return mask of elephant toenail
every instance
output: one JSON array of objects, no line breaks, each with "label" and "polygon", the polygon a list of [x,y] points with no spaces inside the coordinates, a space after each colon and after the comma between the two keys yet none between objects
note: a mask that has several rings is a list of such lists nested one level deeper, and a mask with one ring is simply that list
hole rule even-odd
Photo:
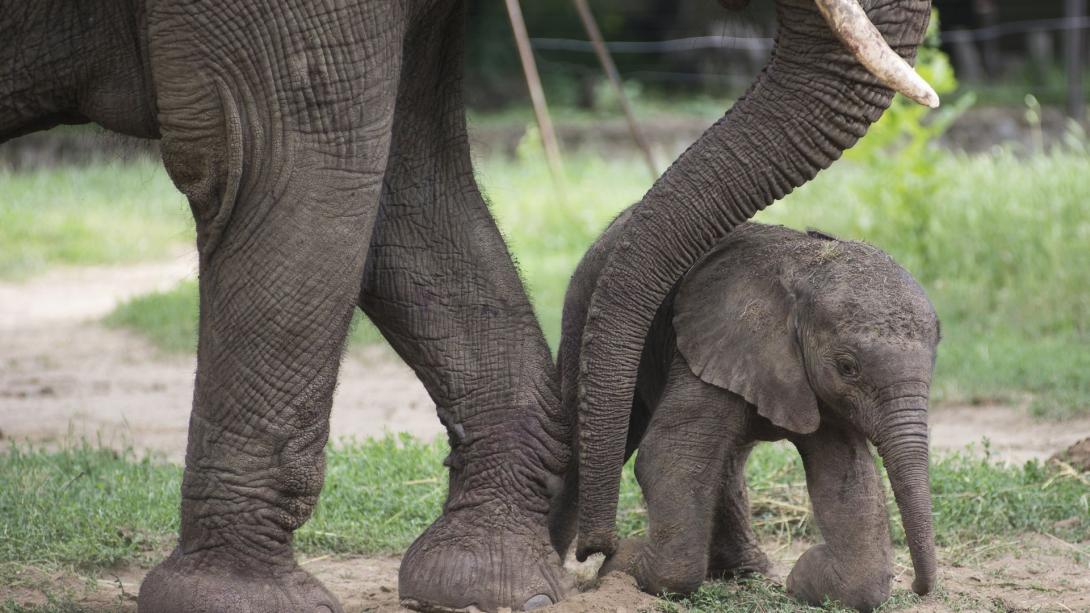
[{"label": "elephant toenail", "polygon": [[527,600],[523,606],[523,611],[529,611],[542,608],[547,607],[553,604],[552,600],[549,596],[542,594],[538,594]]},{"label": "elephant toenail", "polygon": [[333,608],[328,605],[322,604],[316,605],[315,613],[334,613]]}]

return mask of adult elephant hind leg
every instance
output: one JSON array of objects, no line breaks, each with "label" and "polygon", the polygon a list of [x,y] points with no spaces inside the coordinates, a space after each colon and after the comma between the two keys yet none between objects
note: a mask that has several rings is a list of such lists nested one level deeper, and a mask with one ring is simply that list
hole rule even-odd
[{"label": "adult elephant hind leg", "polygon": [[457,2],[451,12],[416,28],[409,34],[388,173],[359,304],[423,382],[435,402],[451,443],[449,494],[443,513],[408,550],[400,568],[399,587],[402,603],[417,610],[532,609],[561,600],[573,587],[550,543],[547,522],[550,500],[561,485],[560,475],[569,460],[568,431],[560,416],[555,372],[547,346],[506,247],[473,179],[460,92],[464,3]]},{"label": "adult elephant hind leg", "polygon": [[336,598],[295,563],[292,548],[292,533],[310,517],[322,488],[329,413],[344,340],[358,293],[388,151],[401,41],[390,41],[388,50],[360,40],[352,24],[379,23],[383,10],[377,2],[334,13],[302,0],[280,2],[275,21],[257,1],[169,3],[163,0],[149,14],[152,65],[155,73],[166,167],[177,185],[188,197],[197,221],[200,256],[200,331],[195,392],[182,490],[180,539],[172,555],[149,574],[140,589],[139,610],[147,613],[216,612],[340,612]]}]

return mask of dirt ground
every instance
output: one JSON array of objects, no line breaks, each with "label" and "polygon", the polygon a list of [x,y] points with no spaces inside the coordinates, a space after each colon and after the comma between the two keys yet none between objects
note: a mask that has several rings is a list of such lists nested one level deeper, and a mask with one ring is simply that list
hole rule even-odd
[{"label": "dirt ground", "polygon": [[[185,252],[166,262],[136,266],[58,270],[24,283],[0,283],[0,446],[28,442],[53,446],[84,437],[118,448],[126,446],[151,451],[170,461],[180,462],[184,454],[194,368],[193,358],[167,357],[133,334],[104,327],[99,320],[125,298],[164,288],[195,274],[194,254]],[[1073,546],[1042,536],[1025,536],[1020,542],[1003,544],[1000,554],[972,564],[942,564],[942,590],[915,611],[992,610],[1090,611],[1090,568]],[[332,438],[363,437],[403,431],[427,439],[442,434],[432,402],[411,371],[388,350],[374,348],[350,352],[344,362],[332,415]],[[1090,433],[1090,419],[1059,423],[1037,422],[1029,416],[1024,406],[937,406],[932,413],[932,445],[936,450],[957,449],[988,438],[993,455],[1017,463],[1033,457],[1044,459]],[[301,561],[341,598],[348,611],[397,611],[397,558],[323,557]],[[43,602],[40,587],[43,583],[78,595],[85,611],[135,611],[135,597],[144,569],[126,567],[89,586],[83,578],[65,576],[47,577],[28,567],[24,582],[0,589],[0,601],[9,598],[25,603]],[[580,611],[635,611],[654,607],[656,600],[639,592],[629,578],[609,576],[598,589],[549,609],[561,613]],[[782,577],[807,544],[765,543]],[[908,587],[904,571],[898,584]]]},{"label": "dirt ground", "polygon": [[[949,613],[957,611],[1025,611],[1090,612],[1090,570],[1084,550],[1080,555],[1071,544],[1041,535],[1028,535],[1000,545],[1000,553],[981,560],[959,561],[955,552],[940,550],[940,579],[936,591],[907,610],[929,613]],[[128,567],[105,573],[93,582],[70,575],[46,575],[29,568],[15,586],[0,587],[0,601],[10,599],[25,606],[45,604],[46,598],[38,586],[49,585],[53,594],[67,594],[84,612],[136,612],[136,598],[145,569]],[[379,612],[384,613],[407,611],[398,605],[397,586],[398,558],[320,557],[301,560],[301,564],[319,578],[340,600],[347,613]],[[582,583],[585,590],[554,606],[541,610],[545,613],[623,613],[658,610],[659,600],[638,590],[632,577],[615,573],[597,582]],[[812,543],[798,541],[788,544],[770,542],[762,543],[775,565],[772,579],[782,583],[794,562]],[[901,552],[895,570],[895,591],[908,592],[912,580],[906,553]],[[596,566],[589,563],[577,571],[582,580],[592,576]]]}]

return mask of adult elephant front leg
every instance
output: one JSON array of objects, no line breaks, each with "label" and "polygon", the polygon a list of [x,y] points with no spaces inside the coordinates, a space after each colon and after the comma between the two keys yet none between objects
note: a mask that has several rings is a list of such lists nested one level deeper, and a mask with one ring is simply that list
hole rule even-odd
[{"label": "adult elephant front leg", "polygon": [[451,443],[449,495],[442,516],[407,550],[400,569],[399,588],[403,604],[421,610],[536,608],[559,600],[572,588],[549,541],[546,520],[551,496],[561,484],[559,475],[569,460],[568,427],[560,417],[555,371],[549,351],[508,252],[475,183],[470,162],[461,92],[462,3],[411,33],[405,48],[423,51],[405,56],[389,168],[360,305],[421,379],[435,402]]},{"label": "adult elephant front leg", "polygon": [[[170,557],[150,573],[140,590],[139,609],[144,612],[339,612],[337,600],[294,562],[291,534],[310,517],[322,487],[329,412],[343,344],[358,292],[388,153],[400,53],[398,3],[370,2],[330,12],[302,0],[281,1],[274,9],[256,1],[175,3],[163,0],[149,3],[150,60],[155,78],[166,168],[187,197],[196,216],[200,257],[200,332],[196,386],[182,490],[180,542]],[[385,29],[370,36],[356,29],[361,24]]]}]

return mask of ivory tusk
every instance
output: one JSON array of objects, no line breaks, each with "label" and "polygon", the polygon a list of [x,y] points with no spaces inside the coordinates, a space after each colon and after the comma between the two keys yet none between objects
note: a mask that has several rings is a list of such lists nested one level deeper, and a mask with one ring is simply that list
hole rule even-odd
[{"label": "ivory tusk", "polygon": [[834,33],[862,65],[885,85],[919,103],[936,109],[940,103],[937,93],[907,62],[890,47],[856,0],[815,0],[817,7]]}]

